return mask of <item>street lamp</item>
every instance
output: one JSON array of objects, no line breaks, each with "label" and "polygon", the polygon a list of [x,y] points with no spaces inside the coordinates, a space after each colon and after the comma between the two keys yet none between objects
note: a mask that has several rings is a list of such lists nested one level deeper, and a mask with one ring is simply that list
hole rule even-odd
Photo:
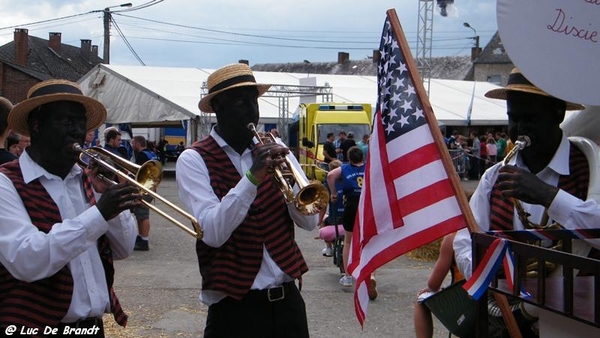
[{"label": "street lamp", "polygon": [[475,60],[478,56],[480,48],[479,45],[479,36],[478,36],[476,31],[468,22],[464,22],[463,25],[465,27],[472,29],[474,32],[474,37],[470,38],[473,39],[475,42],[475,48],[473,52],[472,53],[472,60]]},{"label": "street lamp", "polygon": [[110,64],[110,29],[111,13],[110,9],[118,7],[132,7],[132,3],[123,3],[123,4],[112,6],[106,7],[103,11],[104,33],[104,45],[103,60],[105,64]]},{"label": "street lamp", "polygon": [[[476,84],[475,77],[475,69],[473,69],[473,85],[471,98],[467,113],[467,127],[469,133],[470,131],[471,119],[473,107],[475,91]],[[472,51],[471,59],[473,60],[477,59],[479,52],[479,37],[475,29],[468,24],[470,23],[464,22],[462,26],[472,29],[474,32],[475,47]]]},{"label": "street lamp", "polygon": [[478,50],[479,48],[479,36],[478,36],[476,31],[468,22],[464,22],[463,25],[465,27],[472,29],[474,32],[474,36],[475,37],[471,38],[475,40],[475,46]]},{"label": "street lamp", "polygon": [[310,68],[308,68],[311,66],[309,66],[311,63],[310,61],[305,59],[304,61],[303,59],[303,63],[306,64],[304,65],[309,67],[307,67],[305,68],[308,69],[307,76],[308,78],[310,74]]}]

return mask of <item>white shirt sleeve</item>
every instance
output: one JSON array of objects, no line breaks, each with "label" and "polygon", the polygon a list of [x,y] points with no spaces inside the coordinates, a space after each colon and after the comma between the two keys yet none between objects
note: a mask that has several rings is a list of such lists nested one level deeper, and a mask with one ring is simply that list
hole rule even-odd
[{"label": "white shirt sleeve", "polygon": [[204,233],[203,242],[212,247],[221,247],[245,218],[251,205],[257,195],[257,188],[244,174],[237,185],[233,188],[220,201],[211,187],[208,170],[203,160],[196,150],[186,149],[179,157],[176,164],[176,180],[178,185],[180,198],[182,202],[191,213],[198,221]]},{"label": "white shirt sleeve", "polygon": [[[562,226],[567,229],[591,229],[598,228],[600,224],[600,207],[596,201],[590,199],[585,201],[577,198],[560,189],[548,209],[548,214],[551,218]],[[600,239],[585,240],[592,246],[600,249]]]},{"label": "white shirt sleeve", "polygon": [[117,260],[124,259],[130,256],[133,251],[136,237],[138,229],[137,224],[133,216],[129,210],[126,210],[118,215],[118,216],[108,221],[109,226],[106,234],[108,238],[112,252],[113,259]]},{"label": "white shirt sleeve", "polygon": [[[475,191],[471,197],[469,204],[476,222],[481,231],[487,231],[490,227],[489,217],[490,211],[490,204],[489,202],[491,190],[496,179],[499,166],[496,165],[485,172],[480,181]],[[468,229],[466,228],[457,232],[454,239],[453,246],[456,262],[459,269],[464,276],[468,279],[472,274],[472,246],[471,235]]]},{"label": "white shirt sleeve", "polygon": [[27,282],[31,282],[52,276],[63,267],[84,252],[91,246],[95,246],[98,238],[108,230],[109,226],[96,207],[89,208],[73,218],[63,220],[60,224],[56,224],[47,234],[42,232],[33,224],[13,184],[4,174],[0,174],[0,263],[16,278]]}]

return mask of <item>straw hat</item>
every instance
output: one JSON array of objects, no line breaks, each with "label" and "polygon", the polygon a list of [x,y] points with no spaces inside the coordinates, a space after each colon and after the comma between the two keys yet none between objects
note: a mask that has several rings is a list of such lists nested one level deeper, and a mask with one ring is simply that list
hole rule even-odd
[{"label": "straw hat", "polygon": [[79,86],[75,83],[67,80],[53,79],[38,83],[30,88],[26,99],[15,106],[11,111],[8,117],[8,122],[11,129],[16,132],[22,135],[29,136],[29,129],[27,121],[29,113],[43,104],[60,101],[68,101],[80,103],[85,107],[87,122],[87,131],[92,130],[103,124],[106,119],[107,113],[103,104],[96,100],[90,97],[84,96]]},{"label": "straw hat", "polygon": [[[550,97],[554,97],[531,83],[530,81],[526,79],[518,68],[514,68],[509,75],[506,87],[488,91],[485,96],[489,98],[507,100],[507,91],[513,91],[522,92],[540,95]],[[580,104],[565,101],[566,103],[566,110],[582,110],[586,107]]]},{"label": "straw hat", "polygon": [[205,96],[200,100],[199,105],[201,111],[209,113],[214,113],[210,102],[214,96],[226,90],[238,87],[247,86],[256,86],[258,90],[258,95],[259,97],[265,93],[271,86],[270,84],[257,84],[251,69],[248,65],[241,63],[237,63],[224,66],[210,74],[207,81],[208,90],[209,94]]}]

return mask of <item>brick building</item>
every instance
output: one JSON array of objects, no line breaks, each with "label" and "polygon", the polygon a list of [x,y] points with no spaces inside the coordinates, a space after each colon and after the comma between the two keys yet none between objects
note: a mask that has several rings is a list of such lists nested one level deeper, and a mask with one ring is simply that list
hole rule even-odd
[{"label": "brick building", "polygon": [[82,39],[80,48],[61,43],[61,32],[50,32],[48,40],[29,35],[27,29],[17,28],[14,32],[14,40],[0,47],[0,95],[5,97],[15,104],[25,99],[29,88],[36,83],[53,78],[60,78],[73,81],[77,81],[97,64],[103,61],[98,55],[98,45],[92,45],[90,39]]},{"label": "brick building", "polygon": [[513,68],[515,67],[505,50],[498,32],[496,32],[490,41],[474,60],[472,68],[465,80],[471,80],[489,82],[500,86],[504,86],[507,84],[508,76]]}]

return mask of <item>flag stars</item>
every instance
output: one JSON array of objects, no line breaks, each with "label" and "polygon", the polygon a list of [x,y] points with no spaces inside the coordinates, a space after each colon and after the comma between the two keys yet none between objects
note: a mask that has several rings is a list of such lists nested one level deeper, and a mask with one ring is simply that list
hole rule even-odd
[{"label": "flag stars", "polygon": [[386,59],[388,54],[386,50],[384,49],[382,49],[380,50],[381,54],[381,59],[384,60]]},{"label": "flag stars", "polygon": [[401,94],[397,91],[395,91],[390,99],[391,103],[392,106],[401,100],[400,95]]},{"label": "flag stars", "polygon": [[402,125],[401,126],[402,128],[405,124],[406,125],[410,124],[408,120],[408,117],[403,115],[402,114],[398,122]]},{"label": "flag stars", "polygon": [[410,110],[414,109],[412,107],[412,101],[405,100],[403,105],[401,106],[404,110],[405,112],[409,110]]},{"label": "flag stars", "polygon": [[388,123],[386,127],[386,131],[389,135],[390,134],[395,132],[394,127],[394,123]]},{"label": "flag stars", "polygon": [[414,116],[417,121],[420,119],[418,118],[424,118],[423,111],[422,109],[417,108],[415,112],[411,115]]},{"label": "flag stars", "polygon": [[393,119],[397,118],[397,114],[396,113],[398,109],[397,108],[393,108],[389,110],[389,119],[390,123]]},{"label": "flag stars", "polygon": [[402,62],[398,68],[398,69],[400,72],[401,75],[402,73],[407,71],[406,65],[403,63]]},{"label": "flag stars", "polygon": [[390,87],[388,86],[386,86],[383,93],[382,92],[383,96],[386,96],[391,94],[390,89]]},{"label": "flag stars", "polygon": [[408,94],[408,95],[412,95],[416,94],[415,90],[413,86],[409,84],[407,87],[407,88],[404,92]]},{"label": "flag stars", "polygon": [[395,77],[393,81],[393,85],[398,91],[399,89],[404,87],[404,78],[399,77]]}]

